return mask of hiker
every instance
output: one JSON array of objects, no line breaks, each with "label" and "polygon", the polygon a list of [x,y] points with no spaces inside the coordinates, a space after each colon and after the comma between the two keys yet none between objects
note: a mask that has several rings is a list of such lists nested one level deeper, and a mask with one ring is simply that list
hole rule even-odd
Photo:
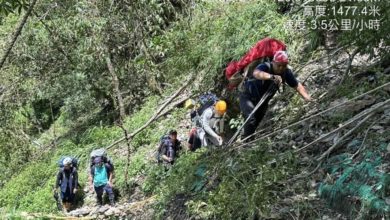
[{"label": "hiker", "polygon": [[94,158],[89,177],[90,190],[93,192],[93,189],[96,193],[97,199],[97,203],[99,206],[103,205],[103,195],[104,191],[108,194],[110,205],[113,206],[115,205],[113,187],[113,182],[114,174],[113,167],[108,163],[103,162],[103,158],[99,156]]},{"label": "hiker", "polygon": [[189,139],[188,141],[190,151],[194,151],[201,146],[210,146],[208,145],[221,146],[223,143],[224,121],[224,116],[226,112],[227,105],[225,101],[219,100],[212,105],[208,107],[202,112],[198,112],[200,115],[196,122],[197,126],[191,130]]},{"label": "hiker", "polygon": [[159,158],[158,159],[159,161],[164,163],[165,164],[174,164],[175,159],[178,157],[178,152],[182,149],[180,141],[177,138],[177,131],[175,130],[170,130],[167,137],[165,134],[161,139],[158,151]]},{"label": "hiker", "polygon": [[[303,85],[297,81],[293,74],[291,69],[287,67],[288,62],[289,62],[287,53],[284,51],[277,51],[274,56],[272,61],[259,64],[252,73],[249,73],[243,84],[239,97],[241,110],[244,118],[246,120],[262,97],[273,84],[279,86],[286,83],[293,88],[307,101],[311,101],[311,97],[306,91]],[[242,135],[242,140],[252,135],[263,118],[265,114],[270,100],[276,92],[271,93],[264,102],[252,116],[244,126],[244,131]],[[254,138],[252,137],[248,139]]]},{"label": "hiker", "polygon": [[78,189],[79,184],[78,183],[78,173],[76,167],[77,166],[73,166],[72,159],[73,158],[67,157],[62,160],[62,164],[60,164],[60,168],[58,174],[57,173],[56,183],[54,191],[55,194],[59,193],[58,192],[58,188],[60,188],[61,192],[61,194],[62,206],[65,212],[68,212],[71,208],[72,204],[74,203],[75,195]]}]

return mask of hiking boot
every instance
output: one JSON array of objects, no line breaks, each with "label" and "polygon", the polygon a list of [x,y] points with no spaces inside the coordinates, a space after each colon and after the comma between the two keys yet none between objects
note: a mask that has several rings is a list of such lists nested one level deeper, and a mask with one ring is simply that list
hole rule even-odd
[{"label": "hiking boot", "polygon": [[96,205],[99,207],[100,207],[104,204],[103,203],[102,199],[97,199],[97,201]]},{"label": "hiking boot", "polygon": [[63,205],[63,211],[67,213],[68,212],[69,212],[71,207],[71,203],[67,202],[65,202],[61,205]]},{"label": "hiking boot", "polygon": [[115,203],[114,199],[110,199],[110,206],[115,207]]}]

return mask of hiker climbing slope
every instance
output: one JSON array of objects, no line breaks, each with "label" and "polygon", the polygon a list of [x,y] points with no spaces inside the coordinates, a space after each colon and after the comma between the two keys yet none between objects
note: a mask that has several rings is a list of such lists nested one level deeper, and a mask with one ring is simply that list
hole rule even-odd
[{"label": "hiker climbing slope", "polygon": [[75,199],[75,195],[78,189],[78,181],[77,162],[78,161],[73,158],[70,157],[60,158],[59,164],[60,168],[57,175],[55,187],[54,192],[56,195],[58,192],[58,188],[60,188],[61,194],[62,206],[65,212],[68,212],[71,208],[72,204],[73,204]]},{"label": "hiker climbing slope", "polygon": [[192,121],[194,122],[195,126],[191,131],[189,137],[188,143],[190,151],[194,151],[198,148],[202,146],[210,146],[208,145],[220,146],[223,144],[224,124],[224,116],[226,112],[227,106],[226,102],[222,100],[219,100],[215,94],[209,92],[199,97],[200,105],[198,109],[194,110],[191,114]]},{"label": "hiker climbing slope", "polygon": [[108,163],[103,162],[103,157],[99,156],[93,159],[93,163],[94,163],[91,169],[89,177],[89,180],[91,191],[96,191],[97,203],[99,206],[103,204],[103,193],[105,192],[107,193],[109,198],[110,204],[112,207],[115,203],[114,199],[113,184],[113,178],[114,174],[113,167]]},{"label": "hiker climbing slope", "polygon": [[[258,65],[252,73],[249,73],[243,84],[239,97],[240,101],[240,108],[245,119],[246,120],[252,112],[257,104],[267,92],[271,88],[275,86],[279,87],[282,83],[286,83],[293,88],[307,101],[311,101],[311,98],[302,84],[297,81],[292,72],[287,66],[288,62],[289,62],[287,53],[284,51],[277,51],[274,56],[272,62],[266,62]],[[244,131],[242,137],[244,139],[253,134],[264,116],[268,107],[268,103],[276,92],[276,89],[273,89],[272,94],[268,94],[264,102],[252,115],[244,126]]]},{"label": "hiker climbing slope", "polygon": [[218,100],[215,105],[208,108],[204,111],[200,117],[201,123],[202,128],[199,133],[199,137],[202,142],[202,146],[207,146],[211,144],[217,146],[221,146],[223,143],[223,139],[222,135],[224,130],[224,122],[223,117],[226,111],[227,106],[225,101]]},{"label": "hiker climbing slope", "polygon": [[160,143],[158,149],[158,156],[157,160],[164,163],[165,164],[173,164],[178,156],[178,154],[181,149],[181,144],[179,140],[177,138],[177,131],[175,130],[171,130],[168,134],[169,135],[165,135],[160,139]]}]

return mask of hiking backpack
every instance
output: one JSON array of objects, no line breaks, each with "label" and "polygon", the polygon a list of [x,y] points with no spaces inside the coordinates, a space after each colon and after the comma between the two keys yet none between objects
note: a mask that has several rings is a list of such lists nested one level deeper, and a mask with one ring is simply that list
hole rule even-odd
[{"label": "hiking backpack", "polygon": [[63,161],[64,159],[69,157],[70,158],[72,159],[72,167],[77,168],[78,166],[78,162],[77,158],[70,156],[63,156],[58,160],[57,164],[58,163],[59,168],[64,168]]},{"label": "hiking backpack", "polygon": [[244,80],[248,73],[251,73],[257,65],[266,61],[272,61],[274,55],[277,51],[281,50],[285,51],[286,47],[284,43],[276,39],[266,37],[258,42],[257,42],[255,46],[250,49],[239,61],[234,61],[230,62],[225,70],[225,75],[229,83],[228,88],[233,89],[237,87]]},{"label": "hiking backpack", "polygon": [[199,95],[198,101],[199,105],[196,109],[191,112],[191,120],[194,122],[196,122],[197,118],[199,118],[203,113],[206,109],[212,106],[219,100],[217,96],[214,93],[208,92],[204,94],[200,96]]},{"label": "hiking backpack", "polygon": [[161,136],[159,142],[158,149],[157,147],[156,161],[160,163],[161,162],[162,162],[161,156],[162,146],[164,145],[165,141],[166,141],[170,138],[169,135],[165,134],[166,135]]},{"label": "hiking backpack", "polygon": [[101,157],[103,162],[104,163],[108,163],[111,167],[113,171],[114,169],[114,165],[112,159],[110,159],[107,155],[107,153],[105,149],[101,148],[99,149],[93,150],[90,155],[90,166],[91,168],[94,164],[94,159],[97,157]]}]

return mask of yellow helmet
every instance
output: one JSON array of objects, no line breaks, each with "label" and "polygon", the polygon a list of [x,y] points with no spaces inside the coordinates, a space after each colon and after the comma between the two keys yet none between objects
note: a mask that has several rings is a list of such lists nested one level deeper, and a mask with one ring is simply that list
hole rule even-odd
[{"label": "yellow helmet", "polygon": [[184,107],[187,109],[192,109],[195,105],[196,104],[194,100],[193,99],[189,99],[185,101]]},{"label": "yellow helmet", "polygon": [[226,112],[227,108],[227,105],[225,101],[221,100],[220,100],[216,102],[215,106],[215,110],[216,110],[218,114],[222,115]]}]

